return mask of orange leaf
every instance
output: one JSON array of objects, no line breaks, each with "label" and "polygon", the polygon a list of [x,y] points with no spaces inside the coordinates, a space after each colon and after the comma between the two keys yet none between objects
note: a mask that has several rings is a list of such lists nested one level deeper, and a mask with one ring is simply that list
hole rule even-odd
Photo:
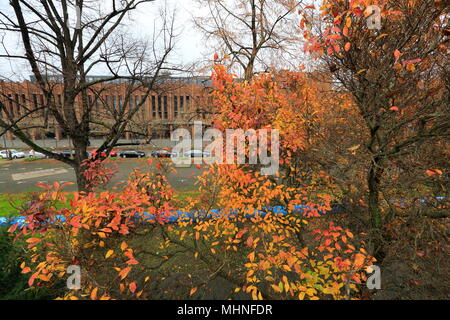
[{"label": "orange leaf", "polygon": [[129,266],[125,268],[119,272],[119,278],[120,276],[122,280],[127,277],[128,273],[130,272],[131,268],[130,266]]},{"label": "orange leaf", "polygon": [[197,291],[197,287],[195,287],[191,289],[190,292],[190,296],[191,296]]},{"label": "orange leaf", "polygon": [[130,291],[133,293],[136,291],[136,287],[137,287],[135,282],[134,281],[130,283],[129,286]]},{"label": "orange leaf", "polygon": [[349,42],[348,41],[345,45],[344,49],[346,50],[344,51],[349,51],[351,47],[351,43]]},{"label": "orange leaf", "polygon": [[246,243],[248,247],[252,247],[253,241],[253,237],[251,236],[249,237],[248,238]]},{"label": "orange leaf", "polygon": [[97,298],[97,294],[98,288],[95,288],[91,293],[90,297],[92,300],[96,300]]}]

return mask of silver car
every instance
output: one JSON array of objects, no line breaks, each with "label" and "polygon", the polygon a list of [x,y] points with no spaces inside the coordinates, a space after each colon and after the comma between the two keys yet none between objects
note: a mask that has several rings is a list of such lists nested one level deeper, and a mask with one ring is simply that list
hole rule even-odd
[{"label": "silver car", "polygon": [[13,158],[11,159],[25,158],[25,153],[14,149],[11,149],[7,150],[1,150],[0,153],[0,158],[6,159]]},{"label": "silver car", "polygon": [[34,150],[30,150],[28,153],[28,157],[39,158],[47,158],[47,156],[45,154],[38,152]]}]

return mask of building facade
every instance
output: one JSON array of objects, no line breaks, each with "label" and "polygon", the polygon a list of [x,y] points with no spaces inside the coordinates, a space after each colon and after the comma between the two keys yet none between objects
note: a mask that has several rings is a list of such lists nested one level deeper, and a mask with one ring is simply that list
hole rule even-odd
[{"label": "building facade", "polygon": [[[91,109],[91,133],[93,137],[100,137],[107,133],[106,126],[117,121],[116,115],[122,111],[133,110],[134,115],[129,123],[123,138],[127,139],[140,138],[162,138],[169,137],[171,132],[178,127],[191,127],[194,121],[201,120],[208,126],[212,113],[212,102],[209,94],[211,89],[211,81],[209,77],[159,77],[153,90],[147,96],[147,91],[141,88],[135,88],[126,81],[119,81],[115,80],[93,85],[88,92],[88,104]],[[30,81],[16,82],[10,82],[0,81],[0,102],[4,105],[4,109],[0,111],[0,117],[5,120],[20,120],[20,126],[34,139],[56,138],[58,140],[64,138],[65,134],[47,108],[48,103],[41,89],[37,85],[32,76]],[[60,78],[46,79],[52,88],[52,98],[55,105],[65,108],[63,89]],[[78,117],[81,113],[81,94],[76,97],[75,105],[69,107],[75,108]],[[88,77],[88,82],[95,82],[103,77]],[[14,139],[12,133],[7,133],[7,139]]]}]

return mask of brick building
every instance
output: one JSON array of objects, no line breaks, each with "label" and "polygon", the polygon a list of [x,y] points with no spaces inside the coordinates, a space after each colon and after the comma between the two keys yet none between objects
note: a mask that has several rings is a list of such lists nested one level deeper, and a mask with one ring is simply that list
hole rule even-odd
[{"label": "brick building", "polygon": [[[128,130],[123,138],[130,139],[146,136],[157,137],[168,137],[171,131],[179,127],[190,127],[194,120],[202,120],[207,126],[211,113],[211,100],[209,96],[211,81],[209,77],[176,77],[162,76],[157,79],[155,89],[145,99],[145,91],[141,89],[130,89],[130,84],[125,81],[115,80],[100,84],[93,85],[88,96],[88,102],[92,109],[91,135],[99,137],[107,133],[101,123],[109,124],[113,123],[114,112],[120,108],[138,108],[128,126]],[[14,119],[19,119],[24,116],[29,109],[34,110],[46,105],[45,97],[36,84],[34,77],[30,77],[30,81],[16,82],[0,81],[0,100],[6,108],[6,112]],[[20,120],[21,127],[25,129],[33,139],[52,138],[59,140],[64,137],[64,133],[46,107],[41,109]],[[57,77],[46,79],[52,86],[53,98],[56,105],[64,106],[61,79]],[[81,95],[76,98],[75,108],[77,111],[81,103]],[[88,77],[87,81],[92,82],[103,78],[99,76]],[[0,111],[2,119],[9,118],[5,111]],[[12,133],[7,133],[7,139],[13,139]]]}]

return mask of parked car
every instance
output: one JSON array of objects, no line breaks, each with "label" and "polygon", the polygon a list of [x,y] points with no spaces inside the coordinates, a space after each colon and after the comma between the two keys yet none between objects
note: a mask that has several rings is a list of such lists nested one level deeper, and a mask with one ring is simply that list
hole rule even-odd
[{"label": "parked car", "polygon": [[203,151],[199,150],[188,150],[190,151],[186,151],[184,154],[185,157],[209,157],[211,156],[210,152]]},{"label": "parked car", "polygon": [[32,149],[32,150],[29,151],[27,156],[29,157],[38,158],[46,158],[48,157],[44,154],[36,151]]},{"label": "parked car", "polygon": [[[115,150],[111,150],[109,154],[110,157],[117,157],[118,155],[118,154]],[[89,156],[94,156],[97,152],[98,149],[95,150],[91,152],[87,152],[89,153]]]},{"label": "parked car", "polygon": [[57,153],[65,157],[70,158],[74,156],[75,155],[75,151],[73,150],[65,149],[67,150],[61,150],[57,151]]},{"label": "parked car", "polygon": [[145,152],[136,150],[124,150],[118,152],[118,156],[122,158],[141,158],[146,156]]},{"label": "parked car", "polygon": [[21,158],[25,158],[25,153],[14,149],[10,149],[6,150],[1,150],[0,153],[0,157],[4,159],[10,159],[8,158],[14,159]]},{"label": "parked car", "polygon": [[164,158],[168,158],[172,156],[172,153],[170,151],[166,150],[155,150],[157,151],[152,151],[151,154],[152,157]]}]

